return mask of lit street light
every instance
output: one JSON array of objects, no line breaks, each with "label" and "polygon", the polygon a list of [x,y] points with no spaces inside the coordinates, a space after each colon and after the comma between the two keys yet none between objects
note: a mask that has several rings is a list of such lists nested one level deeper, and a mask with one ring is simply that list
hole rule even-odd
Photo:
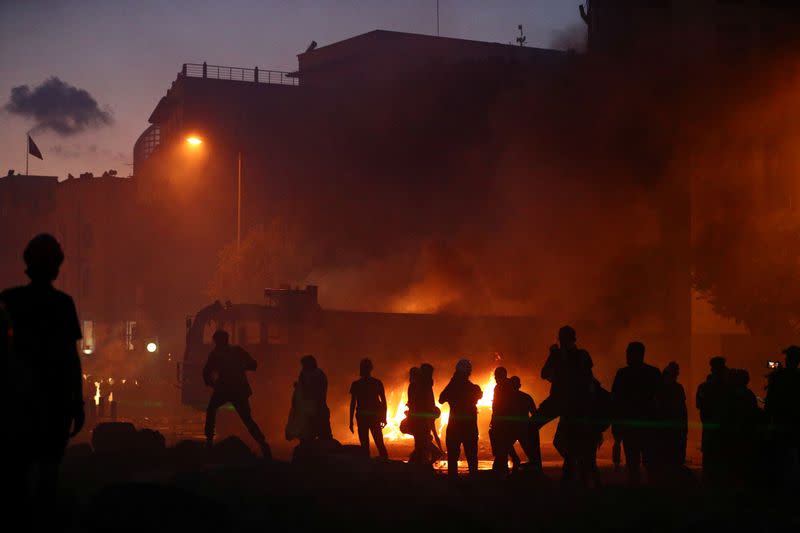
[{"label": "lit street light", "polygon": [[[236,231],[237,253],[240,249],[241,237],[241,202],[242,186],[241,163],[241,151],[237,151],[237,202],[236,225]],[[195,135],[191,135],[186,138],[186,143],[194,147],[201,145],[203,141],[201,138]]]}]

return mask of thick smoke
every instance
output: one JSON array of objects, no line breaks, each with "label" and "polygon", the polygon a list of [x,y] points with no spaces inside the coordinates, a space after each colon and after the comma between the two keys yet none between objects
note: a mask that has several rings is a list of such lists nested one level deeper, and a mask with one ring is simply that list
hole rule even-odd
[{"label": "thick smoke", "polygon": [[12,88],[10,98],[5,107],[6,111],[35,121],[34,131],[50,130],[62,136],[70,136],[88,129],[104,127],[114,123],[110,110],[100,108],[94,97],[87,91],[71,85],[54,76],[33,88],[23,85]]}]

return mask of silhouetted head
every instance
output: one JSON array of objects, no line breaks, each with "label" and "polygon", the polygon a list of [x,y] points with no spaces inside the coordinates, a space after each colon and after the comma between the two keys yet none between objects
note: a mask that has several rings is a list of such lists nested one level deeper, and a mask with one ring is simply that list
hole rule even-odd
[{"label": "silhouetted head", "polygon": [[677,381],[679,374],[679,364],[673,361],[668,364],[663,371],[663,375],[665,382],[670,383],[678,382]]},{"label": "silhouetted head", "polygon": [[302,357],[300,361],[302,369],[303,371],[312,370],[318,368],[317,361],[313,355],[308,354]]},{"label": "silhouetted head", "polygon": [[26,247],[23,254],[23,258],[26,265],[26,273],[32,281],[43,282],[51,282],[58,277],[60,267],[64,260],[64,255],[61,247],[58,241],[51,234],[39,234],[32,239]]},{"label": "silhouetted head", "polygon": [[786,368],[795,369],[800,365],[800,347],[793,345],[785,349],[783,352],[785,354],[785,358]]},{"label": "silhouetted head", "polygon": [[627,365],[631,366],[642,366],[644,362],[645,350],[645,345],[641,342],[636,341],[629,343],[626,352]]},{"label": "silhouetted head", "polygon": [[512,387],[516,390],[520,390],[521,388],[521,381],[519,377],[517,376],[511,376],[510,380]]},{"label": "silhouetted head", "polygon": [[711,358],[710,362],[711,374],[717,376],[723,375],[727,371],[726,360],[723,356],[716,356]]},{"label": "silhouetted head", "polygon": [[228,346],[230,338],[228,332],[222,329],[218,329],[213,333],[212,339],[216,346],[221,347]]},{"label": "silhouetted head", "polygon": [[412,367],[409,371],[409,382],[411,383],[415,383],[419,381],[421,375],[421,371],[419,367]]},{"label": "silhouetted head", "polygon": [[562,349],[573,349],[576,345],[577,337],[575,329],[568,325],[560,328],[558,335],[559,344]]},{"label": "silhouetted head", "polygon": [[740,384],[746,388],[749,384],[750,380],[750,376],[749,372],[745,369],[739,369],[737,373],[738,375],[738,379],[740,380]]},{"label": "silhouetted head", "polygon": [[497,367],[494,372],[495,383],[499,383],[505,381],[508,377],[508,373],[506,368],[501,366],[502,367]]},{"label": "silhouetted head", "polygon": [[373,363],[369,358],[365,358],[360,361],[360,374],[362,377],[366,377],[370,376],[373,369]]},{"label": "silhouetted head", "polygon": [[420,367],[420,375],[425,379],[432,383],[433,378],[434,368],[431,364],[427,363],[423,363]]},{"label": "silhouetted head", "polygon": [[470,377],[472,370],[472,366],[470,361],[466,359],[462,359],[457,362],[455,369],[455,372],[465,377]]}]

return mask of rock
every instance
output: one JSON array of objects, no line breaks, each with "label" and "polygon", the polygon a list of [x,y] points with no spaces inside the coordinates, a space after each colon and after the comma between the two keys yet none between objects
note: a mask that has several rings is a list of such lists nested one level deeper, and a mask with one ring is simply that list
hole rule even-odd
[{"label": "rock", "polygon": [[136,446],[137,440],[137,432],[135,427],[132,423],[124,422],[107,422],[99,424],[93,429],[91,443],[96,454],[117,454],[128,453]]},{"label": "rock", "polygon": [[99,491],[91,500],[88,507],[86,524],[89,531],[129,531],[133,532],[152,531],[169,531],[216,532],[236,529],[227,508],[218,502],[190,491],[172,486],[149,483],[126,483],[108,486]]},{"label": "rock", "polygon": [[210,458],[214,463],[229,464],[239,464],[251,462],[255,460],[255,456],[252,451],[242,440],[235,436],[231,436],[215,444],[210,452]]}]

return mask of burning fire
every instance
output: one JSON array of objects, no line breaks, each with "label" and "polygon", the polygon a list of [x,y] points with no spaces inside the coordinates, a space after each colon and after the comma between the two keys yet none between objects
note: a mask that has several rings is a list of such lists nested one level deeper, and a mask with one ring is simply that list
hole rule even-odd
[{"label": "burning fire", "polygon": [[[388,395],[387,400],[387,424],[384,429],[384,439],[390,441],[396,441],[410,439],[414,438],[410,435],[405,434],[400,431],[400,424],[405,417],[407,400],[406,385],[401,385]],[[479,409],[491,408],[496,383],[491,372],[482,387],[483,395],[477,404]],[[444,405],[440,405],[441,415],[438,421],[437,430],[441,436],[444,432],[449,419],[449,404]]]}]

